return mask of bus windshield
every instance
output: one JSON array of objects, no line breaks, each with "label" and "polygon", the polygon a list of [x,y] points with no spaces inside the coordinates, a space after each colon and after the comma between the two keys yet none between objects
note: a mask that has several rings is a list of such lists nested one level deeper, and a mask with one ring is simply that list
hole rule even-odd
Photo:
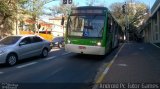
[{"label": "bus windshield", "polygon": [[104,26],[104,22],[105,16],[92,15],[88,15],[84,16],[83,15],[79,16],[75,16],[71,15],[69,18],[68,25],[68,35],[71,36],[86,37],[102,37],[103,30]]}]

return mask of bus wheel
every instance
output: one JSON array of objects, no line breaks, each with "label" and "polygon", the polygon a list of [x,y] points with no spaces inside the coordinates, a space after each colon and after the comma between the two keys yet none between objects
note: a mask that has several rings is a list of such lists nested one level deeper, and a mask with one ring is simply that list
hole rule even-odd
[{"label": "bus wheel", "polygon": [[58,47],[61,48],[64,46],[62,44],[58,44]]}]

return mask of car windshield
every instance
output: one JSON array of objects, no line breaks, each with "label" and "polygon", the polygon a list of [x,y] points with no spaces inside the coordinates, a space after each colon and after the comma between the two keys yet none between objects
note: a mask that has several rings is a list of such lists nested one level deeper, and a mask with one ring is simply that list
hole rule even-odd
[{"label": "car windshield", "polygon": [[102,37],[103,29],[104,25],[104,21],[105,17],[103,16],[91,15],[88,15],[84,16],[71,16],[69,17],[68,30],[68,35],[71,36],[87,37]]},{"label": "car windshield", "polygon": [[19,36],[10,36],[5,38],[1,40],[0,41],[0,45],[11,45],[16,43],[21,37]]}]

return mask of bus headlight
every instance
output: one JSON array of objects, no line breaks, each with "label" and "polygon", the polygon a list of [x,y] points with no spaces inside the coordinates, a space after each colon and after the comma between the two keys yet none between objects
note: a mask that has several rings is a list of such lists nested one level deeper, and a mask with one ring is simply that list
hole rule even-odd
[{"label": "bus headlight", "polygon": [[98,42],[97,45],[100,46],[101,46],[101,42]]},{"label": "bus headlight", "polygon": [[72,41],[68,40],[68,44],[72,43],[70,42]]}]

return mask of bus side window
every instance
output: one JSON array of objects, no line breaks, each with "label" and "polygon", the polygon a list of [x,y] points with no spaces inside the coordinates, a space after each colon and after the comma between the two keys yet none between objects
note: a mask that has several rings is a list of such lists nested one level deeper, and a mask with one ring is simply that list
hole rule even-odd
[{"label": "bus side window", "polygon": [[111,28],[112,30],[112,26],[111,23],[112,25],[111,20],[108,16],[108,24],[107,22],[108,26],[108,32],[111,33],[112,32]]},{"label": "bus side window", "polygon": [[108,24],[109,33],[113,32],[111,30],[111,24]]}]

